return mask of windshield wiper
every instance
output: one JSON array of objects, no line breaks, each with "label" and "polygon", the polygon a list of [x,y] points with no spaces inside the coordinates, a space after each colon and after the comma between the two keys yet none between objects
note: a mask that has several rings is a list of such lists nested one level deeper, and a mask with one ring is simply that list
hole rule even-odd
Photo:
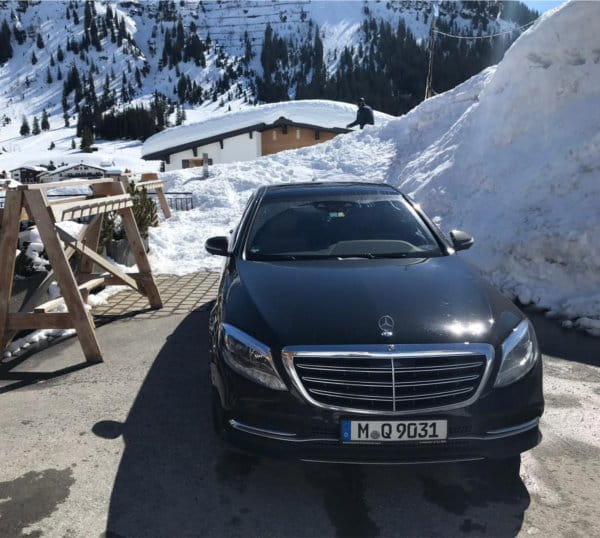
[{"label": "windshield wiper", "polygon": [[388,258],[425,258],[441,256],[439,250],[431,250],[429,251],[413,251],[409,252],[389,253],[371,254],[371,257],[375,259]]}]

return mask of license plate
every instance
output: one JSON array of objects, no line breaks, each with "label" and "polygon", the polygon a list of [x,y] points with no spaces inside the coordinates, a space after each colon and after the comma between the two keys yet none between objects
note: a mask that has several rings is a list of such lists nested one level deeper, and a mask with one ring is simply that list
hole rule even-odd
[{"label": "license plate", "polygon": [[424,441],[445,440],[447,436],[447,420],[397,421],[344,420],[343,420],[341,420],[341,440],[347,442],[388,442],[411,441]]}]

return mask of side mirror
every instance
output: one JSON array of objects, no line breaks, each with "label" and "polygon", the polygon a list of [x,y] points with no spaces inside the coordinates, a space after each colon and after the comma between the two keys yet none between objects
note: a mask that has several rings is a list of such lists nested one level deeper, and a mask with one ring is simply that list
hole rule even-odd
[{"label": "side mirror", "polygon": [[221,236],[217,236],[208,239],[205,243],[205,248],[208,253],[216,255],[225,256],[229,256],[228,249],[228,241],[227,237]]},{"label": "side mirror", "polygon": [[451,230],[450,235],[454,247],[456,251],[469,249],[474,243],[474,238],[468,234],[462,231],[458,230]]}]

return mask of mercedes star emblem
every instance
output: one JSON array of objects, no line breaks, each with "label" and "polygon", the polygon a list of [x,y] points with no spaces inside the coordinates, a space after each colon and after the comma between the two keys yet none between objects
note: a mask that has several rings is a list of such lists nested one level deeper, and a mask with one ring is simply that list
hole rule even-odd
[{"label": "mercedes star emblem", "polygon": [[381,335],[385,337],[391,337],[393,334],[393,330],[395,323],[392,317],[388,315],[385,315],[379,318],[378,325],[381,330]]}]

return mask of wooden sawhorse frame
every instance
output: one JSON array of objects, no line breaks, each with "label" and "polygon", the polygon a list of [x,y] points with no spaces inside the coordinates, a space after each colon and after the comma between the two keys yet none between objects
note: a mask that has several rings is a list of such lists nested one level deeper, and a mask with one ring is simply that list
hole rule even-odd
[{"label": "wooden sawhorse frame", "polygon": [[162,180],[159,179],[157,173],[143,173],[141,176],[141,180],[135,184],[137,190],[146,189],[147,191],[154,190],[156,194],[165,219],[171,218],[171,211],[164,192],[164,188]]},{"label": "wooden sawhorse frame", "polygon": [[[107,284],[124,284],[147,296],[151,307],[157,309],[163,306],[132,211],[133,201],[120,179],[103,178],[92,180],[69,180],[58,183],[6,186],[5,205],[0,226],[0,352],[5,349],[20,330],[45,328],[58,329],[75,328],[87,362],[101,362],[103,358],[96,338],[94,321],[86,302],[90,289]],[[18,313],[9,313],[9,308],[15,265],[20,222],[26,215],[35,222],[53,270]],[[131,245],[139,273],[125,273],[97,253],[103,215],[110,211],[117,211],[121,216],[126,235]],[[92,196],[74,196],[49,203],[45,191],[54,187],[89,186],[92,191]],[[91,220],[76,238],[57,226],[58,222],[90,216]],[[36,306],[54,278],[58,283],[63,297]],[[72,270],[68,260],[78,251],[82,257],[78,278]],[[64,302],[68,312],[47,312]],[[93,274],[94,264],[103,269],[107,273]]]}]

